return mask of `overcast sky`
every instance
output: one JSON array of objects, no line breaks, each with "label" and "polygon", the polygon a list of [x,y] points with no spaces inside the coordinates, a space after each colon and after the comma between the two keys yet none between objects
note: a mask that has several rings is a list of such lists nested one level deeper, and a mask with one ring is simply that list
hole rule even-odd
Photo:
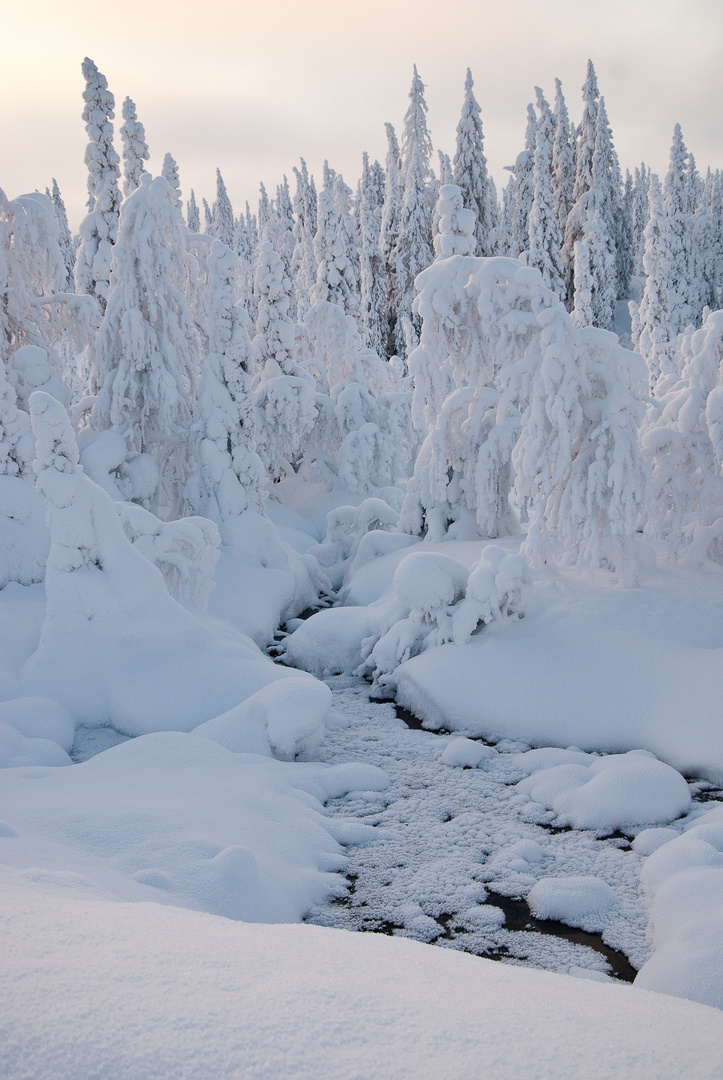
[{"label": "overcast sky", "polygon": [[183,192],[214,199],[216,165],[220,166],[236,211],[247,198],[255,209],[260,180],[273,196],[276,185],[302,155],[318,179],[324,157],[355,187],[364,150],[384,161],[386,120],[400,131],[414,63],[427,87],[428,120],[434,146],[453,154],[466,68],[471,67],[481,108],[489,166],[498,186],[523,145],[527,105],[539,84],[552,102],[555,76],[561,78],[572,120],[579,121],[587,58],[594,61],[623,170],[644,161],[664,173],[674,124],[678,122],[700,168],[723,168],[720,110],[723,95],[723,0],[446,0],[364,0],[363,4],[338,0],[214,0],[191,4],[183,0],[129,0],[114,4],[82,0],[2,0],[3,62],[0,71],[1,185],[10,197],[45,186],[56,176],[74,229],[82,215],[85,191],[82,58],[88,54],[106,76],[116,100],[116,147],[120,153],[121,105],[127,94],[134,99],[151,151],[150,169],[157,173],[167,150],[178,160]]}]

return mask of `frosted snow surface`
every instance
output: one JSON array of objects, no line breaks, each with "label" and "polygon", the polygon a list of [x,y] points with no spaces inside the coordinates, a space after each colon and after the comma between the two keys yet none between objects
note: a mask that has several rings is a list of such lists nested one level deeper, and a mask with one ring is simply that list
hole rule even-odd
[{"label": "frosted snow surface", "polygon": [[388,1080],[471,1080],[482,1075],[499,1080],[533,1076],[539,1080],[650,1080],[679,1080],[683,1061],[686,1074],[704,1080],[719,1078],[723,1018],[717,1010],[660,995],[507,966],[380,935],[349,934],[313,926],[247,924],[173,907],[75,898],[62,888],[50,894],[25,882],[3,886],[0,905],[4,960],[0,974],[0,1036],[5,1074],[15,1080],[73,1080],[94,1075],[123,1080],[242,1078],[249,1080],[356,1080],[380,1076]]}]

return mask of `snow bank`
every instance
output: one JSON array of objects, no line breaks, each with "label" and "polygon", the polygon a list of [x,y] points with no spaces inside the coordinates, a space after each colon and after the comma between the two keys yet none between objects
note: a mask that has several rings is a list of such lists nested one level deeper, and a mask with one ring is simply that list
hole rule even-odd
[{"label": "snow bank", "polygon": [[247,1080],[355,1080],[380,1076],[388,1080],[465,1080],[482,1075],[501,1080],[535,1076],[536,1080],[650,1080],[679,1080],[681,1069],[698,1080],[719,1078],[723,1017],[713,1009],[649,992],[500,964],[398,938],[372,934],[351,934],[319,927],[250,925],[178,908],[73,898],[59,888],[51,896],[25,883],[2,888],[3,964],[0,973],[0,1037],[7,1080],[76,1080],[80,1076],[112,1076],[116,1080],[240,1078]]},{"label": "snow bank", "polygon": [[559,824],[606,833],[619,829],[667,823],[685,813],[691,804],[690,790],[683,777],[672,768],[643,751],[632,751],[626,754],[590,759],[588,764],[565,763],[538,770],[516,785],[520,791],[555,812]]},{"label": "snow bank", "polygon": [[476,768],[484,761],[488,761],[498,753],[492,748],[481,743],[467,738],[458,738],[450,741],[443,751],[440,760],[443,764],[452,766]]},{"label": "snow bank", "polygon": [[2,839],[2,859],[28,878],[45,882],[53,891],[67,889],[124,900],[150,900],[214,912],[231,918],[271,922],[298,921],[313,904],[343,894],[347,885],[338,875],[347,861],[336,835],[343,822],[332,822],[322,813],[322,802],[353,789],[383,789],[389,782],[380,769],[360,764],[329,766],[279,762],[251,754],[236,754],[199,735],[164,732],[130,740],[70,768],[21,768],[4,771],[0,795],[0,819],[15,835]]},{"label": "snow bank", "polygon": [[592,589],[571,575],[535,578],[522,620],[493,622],[465,646],[441,645],[405,662],[390,680],[398,701],[430,726],[478,734],[490,739],[515,738],[536,746],[555,744],[616,753],[644,747],[682,772],[723,782],[723,730],[720,723],[720,702],[723,697],[723,578],[714,574],[701,575],[667,568],[664,572],[650,569],[640,590],[610,588],[608,578]]},{"label": "snow bank", "polygon": [[660,846],[648,858],[641,873],[641,880],[651,900],[655,951],[641,969],[635,981],[636,986],[684,997],[723,1009],[723,983],[720,978],[723,967],[723,808],[718,807],[694,820],[691,828]]}]

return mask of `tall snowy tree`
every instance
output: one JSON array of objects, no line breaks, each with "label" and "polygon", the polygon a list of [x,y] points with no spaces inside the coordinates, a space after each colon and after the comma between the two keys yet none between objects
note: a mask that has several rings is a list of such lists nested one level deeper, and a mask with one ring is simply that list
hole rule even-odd
[{"label": "tall snowy tree", "polygon": [[533,178],[533,199],[529,217],[529,243],[528,264],[541,272],[544,284],[554,292],[561,300],[565,292],[560,251],[562,239],[555,213],[551,183],[552,147],[551,135],[554,135],[554,123],[541,123],[537,131]]},{"label": "tall snowy tree", "polygon": [[227,247],[233,249],[235,225],[232,206],[219,168],[216,169],[216,199],[213,206],[213,235]]},{"label": "tall snowy tree", "polygon": [[668,242],[669,234],[666,223],[659,180],[652,172],[649,176],[648,198],[649,202],[649,220],[645,230],[645,248],[643,264],[646,277],[644,290],[639,306],[631,301],[632,331],[633,345],[640,351],[648,365],[650,387],[654,393],[660,377],[675,373],[675,332],[671,333],[669,314],[671,281],[673,270]]},{"label": "tall snowy tree", "polygon": [[317,230],[314,242],[314,252],[317,263],[317,278],[311,294],[312,301],[328,301],[347,311],[356,309],[358,281],[352,259],[347,228],[343,224],[337,197],[337,175],[325,165],[325,183],[318,196],[317,215]]},{"label": "tall snowy tree", "polygon": [[120,173],[118,156],[113,147],[114,99],[107,86],[107,80],[98,70],[93,61],[86,57],[81,67],[87,86],[82,95],[86,104],[83,115],[89,140],[84,160],[88,168],[88,214],[80,226],[81,243],[77,253],[75,276],[78,291],[96,297],[103,311],[107,300],[112,249],[117,237],[121,196],[118,183]]},{"label": "tall snowy tree", "polygon": [[200,216],[199,209],[196,202],[194,190],[191,188],[190,197],[187,203],[187,220],[189,231],[193,233],[200,233]]},{"label": "tall snowy tree", "polygon": [[638,277],[644,276],[643,261],[645,246],[645,231],[650,215],[648,195],[650,183],[650,171],[643,162],[639,168],[635,168],[634,175],[632,225],[633,235],[634,267],[633,273]]},{"label": "tall snowy tree", "polygon": [[378,163],[371,165],[366,151],[363,156],[363,166],[358,199],[361,262],[360,267],[360,325],[366,330],[370,345],[380,356],[384,355],[388,332],[388,326],[385,315],[385,305],[387,289],[387,280],[385,262],[380,246],[381,218],[384,195],[384,173]]},{"label": "tall snowy tree", "polygon": [[295,213],[293,232],[294,246],[291,265],[291,269],[296,288],[297,309],[300,320],[309,308],[311,292],[316,282],[317,264],[314,248],[314,238],[316,231],[316,198],[305,161],[301,158],[301,170],[294,167],[296,179],[296,189],[293,206]]},{"label": "tall snowy tree", "polygon": [[386,344],[386,351],[390,355],[396,351],[396,340],[395,329],[397,318],[397,300],[398,292],[396,275],[395,254],[398,240],[402,202],[401,173],[401,157],[395,130],[391,124],[386,123],[387,149],[385,168],[385,191],[380,230],[380,247],[386,261],[387,281],[387,291],[385,313],[389,330],[389,334]]},{"label": "tall snowy tree", "polygon": [[217,239],[211,247],[208,262],[211,309],[208,355],[203,368],[198,399],[195,407],[192,431],[196,441],[197,468],[186,485],[186,498],[192,511],[210,518],[223,529],[227,519],[240,515],[250,508],[261,514],[266,497],[266,479],[261,461],[255,451],[254,406],[252,387],[253,351],[246,328],[247,316],[236,300],[237,258]]},{"label": "tall snowy tree", "polygon": [[135,103],[127,96],[121,109],[124,122],[120,129],[122,144],[123,176],[124,176],[123,192],[126,197],[139,187],[141,175],[146,171],[144,162],[149,160],[150,155],[145,137],[145,130],[143,124],[138,121]]},{"label": "tall snowy tree", "polygon": [[123,435],[130,450],[151,455],[160,473],[160,485],[149,507],[166,519],[178,514],[181,508],[183,488],[193,465],[188,444],[192,407],[197,394],[201,343],[184,293],[191,259],[186,249],[186,231],[173,191],[166,181],[144,173],[140,187],[125,201],[114,258],[112,283],[107,309],[98,337],[94,377],[99,395],[90,420],[95,430],[114,429]]},{"label": "tall snowy tree", "polygon": [[[483,133],[480,108],[474,96],[471,70],[467,69],[465,84],[465,96],[460,120],[457,127],[457,138],[454,165],[453,183],[460,189],[465,206],[474,211],[476,222],[476,249],[474,254],[485,256],[491,254],[489,247],[490,224],[489,219],[489,185],[486,158],[483,152]],[[442,177],[442,183],[447,183]]]},{"label": "tall snowy tree", "polygon": [[424,97],[424,85],[414,65],[410,104],[405,116],[401,150],[401,171],[402,203],[394,263],[396,278],[397,320],[395,328],[396,351],[403,355],[407,352],[407,336],[412,328],[417,338],[422,321],[412,312],[415,293],[414,281],[418,273],[432,262],[432,210],[429,199],[428,186],[432,145],[426,122],[427,106]]},{"label": "tall snowy tree", "polygon": [[534,173],[535,151],[538,127],[533,106],[529,104],[527,110],[527,122],[525,138],[525,148],[518,156],[513,169],[514,181],[514,206],[510,250],[511,254],[518,256],[529,249],[529,218],[534,195]]},{"label": "tall snowy tree", "polygon": [[571,139],[571,126],[560,80],[556,79],[555,115],[556,123],[552,154],[553,202],[557,222],[563,236],[568,215],[573,203],[573,191],[575,179],[575,162],[573,146]]},{"label": "tall snowy tree", "polygon": [[663,184],[663,206],[665,218],[666,240],[669,256],[668,304],[667,315],[671,339],[680,334],[694,317],[691,295],[692,210],[688,171],[688,153],[683,141],[681,127],[676,123],[670,154],[669,167]]},{"label": "tall snowy tree", "polygon": [[65,206],[56,179],[52,178],[52,192],[51,196],[58,230],[58,239],[67,275],[67,290],[74,291],[74,285],[75,250],[68,222]]},{"label": "tall snowy tree", "polygon": [[177,205],[180,209],[182,205],[179,172],[176,161],[170,153],[166,153],[162,164],[161,175],[173,190]]}]

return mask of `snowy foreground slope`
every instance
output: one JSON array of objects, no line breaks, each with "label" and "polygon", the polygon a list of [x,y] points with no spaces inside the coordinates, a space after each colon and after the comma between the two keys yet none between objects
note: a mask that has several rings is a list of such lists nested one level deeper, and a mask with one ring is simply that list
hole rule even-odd
[{"label": "snowy foreground slope", "polygon": [[683,1073],[705,1080],[719,1077],[723,1018],[719,1011],[652,993],[513,968],[408,941],[302,926],[256,926],[171,907],[68,898],[13,881],[2,888],[3,984],[0,1024],[4,1074],[16,1080],[71,1080],[92,1076],[139,1080],[182,1076],[188,1080],[225,1076],[264,1080],[317,1080],[322,1077],[451,1080],[484,1076],[499,1080],[533,1076],[542,1080],[570,1080],[624,1077],[628,1080],[677,1080]]}]

